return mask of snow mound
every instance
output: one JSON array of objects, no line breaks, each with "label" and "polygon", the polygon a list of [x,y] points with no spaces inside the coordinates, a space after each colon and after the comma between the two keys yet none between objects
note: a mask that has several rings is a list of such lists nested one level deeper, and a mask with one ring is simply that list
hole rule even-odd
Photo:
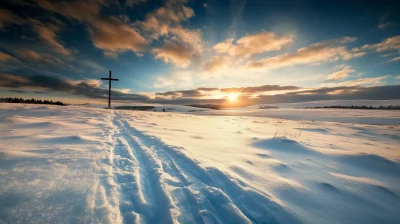
[{"label": "snow mound", "polygon": [[285,153],[300,154],[304,155],[309,154],[317,154],[317,152],[312,149],[305,146],[297,142],[297,141],[282,137],[278,138],[274,138],[258,141],[252,144],[255,148],[256,147],[263,149],[266,149],[275,152]]},{"label": "snow mound", "polygon": [[370,170],[374,172],[378,172],[384,175],[387,175],[400,176],[400,163],[395,161],[390,160],[384,157],[374,154],[367,154],[363,153],[361,154],[341,156],[340,155],[339,160],[348,164],[352,166],[367,170]]}]

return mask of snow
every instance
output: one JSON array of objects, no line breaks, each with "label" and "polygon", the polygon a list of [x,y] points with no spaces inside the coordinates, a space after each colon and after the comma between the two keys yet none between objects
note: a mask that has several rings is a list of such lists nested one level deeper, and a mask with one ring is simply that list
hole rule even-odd
[{"label": "snow", "polygon": [[398,111],[384,111],[317,109],[263,109],[249,108],[234,110],[210,110],[186,112],[186,106],[177,106],[173,112],[110,110],[77,106],[64,107],[15,104],[0,104],[0,223],[399,223],[400,201],[400,115]]},{"label": "snow", "polygon": [[400,125],[400,114],[399,110],[373,110],[351,109],[321,109],[309,108],[311,109],[303,108],[282,108],[262,109],[240,108],[241,109],[227,110],[214,110],[202,111],[201,114],[210,115],[240,116],[263,117],[291,120],[327,121],[332,122],[359,124],[390,125]]}]

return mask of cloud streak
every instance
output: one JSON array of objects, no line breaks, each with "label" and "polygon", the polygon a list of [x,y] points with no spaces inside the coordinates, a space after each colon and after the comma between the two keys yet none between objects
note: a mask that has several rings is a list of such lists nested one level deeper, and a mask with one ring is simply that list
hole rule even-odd
[{"label": "cloud streak", "polygon": [[347,66],[345,67],[341,70],[328,75],[327,80],[339,80],[347,78],[350,74],[351,73],[356,71],[354,70],[352,70],[350,66]]},{"label": "cloud streak", "polygon": [[26,22],[25,19],[22,18],[16,15],[11,11],[6,9],[0,9],[0,29],[3,29],[6,25],[11,24],[21,25],[25,23]]},{"label": "cloud streak", "polygon": [[362,46],[362,49],[367,50],[373,50],[377,52],[397,51],[400,51],[400,35],[396,36],[395,36],[388,38],[387,38],[376,44],[369,44]]},{"label": "cloud streak", "polygon": [[293,42],[293,35],[277,36],[276,33],[263,31],[263,32],[245,36],[239,39],[234,43],[234,39],[228,39],[220,43],[216,44],[213,48],[217,53],[224,54],[228,54],[231,56],[240,58],[241,57],[249,58],[251,56],[267,52],[280,50],[289,44]]},{"label": "cloud streak", "polygon": [[16,61],[18,60],[14,57],[6,53],[2,52],[0,52],[0,62],[15,61]]},{"label": "cloud streak", "polygon": [[347,50],[343,45],[352,42],[353,42],[357,39],[353,37],[346,37],[332,40],[324,41],[307,46],[299,49],[295,52],[281,55],[273,57],[266,58],[256,61],[252,61],[248,62],[247,67],[250,69],[273,69],[283,67],[306,64],[317,64],[323,62],[342,60],[348,60],[352,58],[361,56],[365,54],[364,52],[352,52]]}]

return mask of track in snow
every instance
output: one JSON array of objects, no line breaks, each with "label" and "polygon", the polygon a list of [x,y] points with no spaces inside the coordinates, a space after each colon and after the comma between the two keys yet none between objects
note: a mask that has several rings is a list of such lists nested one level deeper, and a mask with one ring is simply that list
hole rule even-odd
[{"label": "track in snow", "polygon": [[[100,194],[101,203],[97,207],[109,208],[110,219],[100,219],[104,221],[131,223],[135,222],[156,223],[251,223],[300,223],[298,219],[290,214],[280,205],[275,202],[267,195],[261,193],[230,177],[223,172],[215,168],[203,168],[195,161],[188,157],[177,148],[167,145],[158,139],[143,133],[133,127],[117,112],[113,112],[110,116],[111,134],[110,164],[112,168],[107,176],[113,180],[105,178],[99,185],[101,189]],[[113,209],[109,207],[118,207]]]}]

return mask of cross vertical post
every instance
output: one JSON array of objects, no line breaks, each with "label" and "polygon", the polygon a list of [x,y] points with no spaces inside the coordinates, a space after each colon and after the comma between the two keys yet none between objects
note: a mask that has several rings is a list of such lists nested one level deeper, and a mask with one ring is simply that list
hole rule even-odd
[{"label": "cross vertical post", "polygon": [[109,97],[108,104],[108,108],[111,109],[111,79],[112,73],[111,75],[111,71],[110,69],[109,76]]},{"label": "cross vertical post", "polygon": [[109,82],[109,92],[108,105],[108,109],[111,109],[111,81],[119,81],[119,79],[112,79],[112,74],[111,69],[109,73],[109,78],[101,78],[101,80],[108,80]]}]

